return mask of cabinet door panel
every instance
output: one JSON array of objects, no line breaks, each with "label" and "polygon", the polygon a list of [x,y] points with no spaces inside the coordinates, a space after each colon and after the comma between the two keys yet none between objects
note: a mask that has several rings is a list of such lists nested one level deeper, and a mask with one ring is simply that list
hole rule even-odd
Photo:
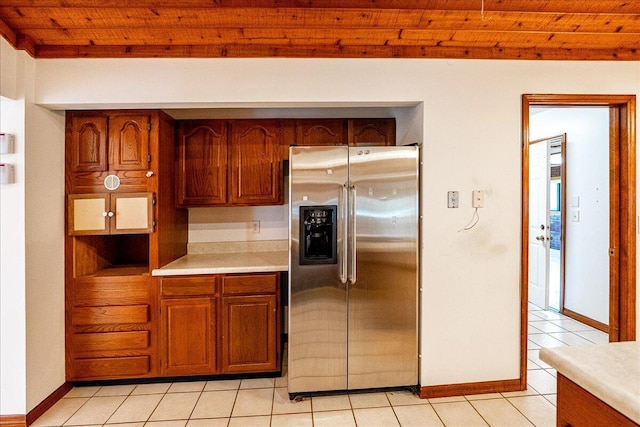
[{"label": "cabinet door panel", "polygon": [[277,358],[276,351],[276,296],[245,296],[243,297],[224,297],[223,302],[223,349],[222,353],[223,361],[223,371],[228,373],[277,370],[276,362]]},{"label": "cabinet door panel", "polygon": [[298,120],[296,123],[296,144],[304,146],[342,145],[347,143],[347,120],[339,119],[324,120],[316,119],[309,119],[307,120]]},{"label": "cabinet door panel", "polygon": [[149,142],[149,128],[150,120],[149,116],[143,115],[114,115],[109,118],[109,138],[110,160],[110,169],[115,171],[124,170],[144,170],[148,169]]},{"label": "cabinet door panel", "polygon": [[109,194],[85,194],[81,195],[73,194],[68,196],[68,231],[69,235],[103,234],[109,234],[109,219],[107,216],[109,209]]},{"label": "cabinet door panel", "polygon": [[71,172],[85,172],[106,171],[108,168],[107,151],[107,118],[98,116],[94,117],[77,116],[73,116],[71,120],[71,140],[69,145],[71,161]]},{"label": "cabinet door panel", "polygon": [[163,339],[162,371],[163,375],[182,375],[213,374],[216,370],[215,298],[189,298],[187,299],[165,299],[161,301],[163,331],[162,335]]},{"label": "cabinet door panel", "polygon": [[151,233],[153,230],[153,211],[152,207],[153,195],[150,193],[118,193],[120,194],[111,193],[111,209],[114,214],[112,219],[111,230],[111,234],[121,234],[126,233],[130,234],[141,233]]},{"label": "cabinet door panel", "polygon": [[231,138],[230,143],[230,161],[231,173],[229,189],[229,203],[243,205],[278,204],[282,203],[282,162],[278,135],[280,122],[272,120],[261,120],[259,121],[233,121],[230,125]]},{"label": "cabinet door panel", "polygon": [[207,121],[185,121],[181,123],[179,135],[179,161],[178,184],[178,204],[183,206],[194,205],[209,205],[226,203],[227,199],[227,141],[226,122],[221,120],[209,120]]},{"label": "cabinet door panel", "polygon": [[351,120],[351,126],[349,138],[349,143],[355,145],[371,146],[380,145],[395,145],[395,119],[391,118],[384,118],[380,119],[355,119]]}]

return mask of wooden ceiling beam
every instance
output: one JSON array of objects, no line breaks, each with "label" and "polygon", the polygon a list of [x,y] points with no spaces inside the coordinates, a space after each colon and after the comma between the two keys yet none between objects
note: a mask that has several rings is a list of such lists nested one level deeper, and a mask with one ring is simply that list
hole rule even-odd
[{"label": "wooden ceiling beam", "polygon": [[16,47],[17,37],[14,31],[5,23],[3,19],[0,18],[0,35],[4,37],[13,47]]},{"label": "wooden ceiling beam", "polygon": [[30,36],[40,45],[210,45],[214,46],[232,43],[238,45],[271,45],[275,46],[292,45],[327,45],[348,46],[368,45],[377,46],[392,45],[405,46],[410,45],[492,47],[533,48],[540,46],[551,48],[596,49],[617,48],[640,49],[640,33],[611,34],[547,33],[526,32],[510,33],[498,31],[478,31],[374,29],[330,30],[277,29],[248,29],[216,30],[204,29],[172,30],[152,29],[142,30],[134,29],[114,31],[108,30],[92,30],[79,29],[51,30],[47,29],[30,31]]},{"label": "wooden ceiling beam", "polygon": [[0,7],[0,16],[9,24],[27,29],[93,29],[180,28],[213,28],[217,29],[279,27],[312,29],[319,28],[345,29],[360,28],[392,28],[440,30],[444,29],[510,31],[533,31],[556,32],[631,33],[640,32],[640,15],[622,15],[604,14],[590,17],[586,23],[583,15],[569,14],[518,12],[489,12],[484,21],[478,11],[427,11],[417,10],[313,9],[252,9],[250,16],[245,9],[187,9],[165,8],[161,9],[135,8],[129,9],[87,8],[64,11],[47,8],[17,8]]},{"label": "wooden ceiling beam", "polygon": [[173,46],[36,46],[36,58],[151,58],[155,57],[182,58],[225,58],[229,57],[242,58],[278,57],[301,58],[437,58],[521,60],[609,60],[636,61],[640,60],[639,50],[621,49],[559,49],[531,48],[527,49],[478,47],[393,46],[329,46],[325,45],[307,46],[230,45],[214,46],[209,45],[195,46],[191,45]]},{"label": "wooden ceiling beam", "polygon": [[[413,9],[436,10],[481,10],[481,0],[332,0],[172,0],[170,6],[180,8],[223,8],[230,7],[251,8],[262,7],[277,8],[289,7],[298,8],[335,8],[340,9],[357,8],[380,9]],[[624,0],[582,0],[578,1],[556,0],[535,1],[527,0],[484,0],[485,11],[555,12],[568,13],[640,13],[640,3],[636,1]],[[3,6],[12,7],[53,7],[57,8],[92,7],[103,8],[105,7],[123,9],[123,0],[3,0]],[[158,0],[136,0],[136,7],[162,8],[167,6],[170,2]]]}]

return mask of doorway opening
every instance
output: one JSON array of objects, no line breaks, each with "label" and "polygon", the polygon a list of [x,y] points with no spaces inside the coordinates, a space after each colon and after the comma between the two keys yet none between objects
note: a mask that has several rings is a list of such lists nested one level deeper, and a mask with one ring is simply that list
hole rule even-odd
[{"label": "doorway opening", "polygon": [[[598,269],[606,274],[598,280],[604,283],[607,293],[605,301],[608,306],[605,322],[595,323],[595,327],[604,325],[608,330],[610,342],[635,340],[636,318],[635,308],[636,300],[635,260],[636,244],[635,230],[636,213],[635,200],[636,196],[635,181],[636,174],[635,151],[635,96],[612,95],[522,95],[523,150],[522,189],[521,326],[521,387],[526,389],[527,355],[528,342],[527,335],[529,300],[531,287],[538,286],[538,297],[544,307],[553,307],[551,272],[556,257],[558,271],[558,311],[568,314],[584,323],[584,319],[567,308],[567,270],[579,268],[579,261],[568,257],[567,241],[572,239],[568,225],[587,222],[587,210],[590,217],[598,205],[606,208],[605,242],[598,244],[604,253],[598,260],[607,267]],[[571,185],[567,180],[567,169],[577,167],[567,156],[566,137],[564,146],[553,142],[562,131],[537,136],[531,127],[531,113],[537,109],[553,108],[600,107],[604,111],[607,135],[604,142],[606,180],[604,185],[592,185],[590,197],[581,199],[581,194],[571,194]],[[542,173],[532,166],[532,157],[538,157],[545,166]],[[558,225],[552,226],[550,218],[559,214],[559,245],[555,242]],[[560,177],[552,176],[552,164],[560,169]],[[538,285],[531,284],[530,271],[534,272],[533,282],[538,281]],[[595,226],[588,229],[602,231],[603,226]],[[531,265],[542,266],[542,269],[531,269]],[[583,166],[589,167],[589,162],[583,162]],[[587,209],[586,201],[593,203]],[[586,209],[581,212],[580,202]]]},{"label": "doorway opening", "polygon": [[529,231],[528,235],[529,243],[528,301],[543,310],[562,311],[564,290],[564,237],[565,207],[563,185],[566,180],[563,176],[566,170],[566,160],[564,156],[566,140],[566,133],[555,136],[531,141],[529,149]]}]

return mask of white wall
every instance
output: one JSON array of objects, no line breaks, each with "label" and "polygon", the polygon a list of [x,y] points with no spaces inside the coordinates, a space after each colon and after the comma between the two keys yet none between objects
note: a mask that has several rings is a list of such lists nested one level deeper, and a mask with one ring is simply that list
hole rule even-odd
[{"label": "white wall", "polygon": [[[64,383],[64,233],[64,177],[64,116],[34,104],[35,61],[23,52],[14,52],[3,38],[0,42],[0,61],[3,65],[3,86],[12,89],[15,100],[3,97],[0,101],[0,130],[16,134],[15,154],[2,155],[2,161],[15,164],[15,184],[0,186],[0,342],[0,414],[26,414],[56,389]],[[4,80],[5,64],[15,64],[16,71],[6,73],[13,78]]]},{"label": "white wall", "polygon": [[[395,107],[422,104],[424,130],[422,196],[423,211],[421,385],[429,385],[510,379],[519,377],[520,303],[520,228],[521,94],[526,93],[596,93],[639,94],[640,64],[632,62],[543,62],[515,61],[328,59],[226,59],[85,59],[36,61],[36,103],[49,108],[100,108],[139,107],[166,108],[312,107],[367,105]],[[469,232],[458,232],[471,217],[471,190],[485,189],[485,206],[480,212],[480,224]],[[446,190],[460,190],[461,209],[446,209]],[[53,139],[61,140],[64,132],[51,125]],[[61,187],[65,184],[61,176],[48,181]],[[61,289],[63,284],[55,280],[49,285]],[[53,207],[60,216],[62,207]],[[57,332],[63,338],[63,328]]]},{"label": "white wall", "polygon": [[[520,230],[521,94],[526,93],[638,93],[638,63],[430,60],[316,59],[139,59],[119,60],[38,60],[37,101],[47,106],[65,108],[126,107],[145,106],[169,108],[309,107],[371,104],[377,106],[422,105],[424,129],[423,178],[422,340],[421,385],[428,385],[509,379],[519,377],[520,255]],[[471,218],[471,192],[475,189],[485,189],[485,206],[480,212],[480,224],[469,232],[458,232]],[[446,209],[446,190],[459,190],[461,195],[461,209]]]},{"label": "white wall", "polygon": [[[530,117],[530,139],[535,140],[567,133],[566,154],[566,164],[567,182],[562,184],[567,198],[565,249],[565,308],[605,324],[609,325],[609,131],[609,108],[595,107],[587,108],[574,107],[570,108],[551,108]],[[570,206],[577,196],[579,206]],[[573,213],[577,214],[577,218],[573,219]]]},{"label": "white wall", "polygon": [[14,153],[1,155],[1,162],[14,165],[15,183],[0,186],[0,414],[24,414],[26,406],[26,327],[25,228],[25,102],[24,96],[17,97],[18,92],[24,93],[24,82],[17,79],[16,75],[22,75],[26,72],[27,62],[22,58],[18,59],[18,53],[12,50],[4,39],[0,39],[0,59],[2,91],[0,98],[0,132],[15,134]]}]

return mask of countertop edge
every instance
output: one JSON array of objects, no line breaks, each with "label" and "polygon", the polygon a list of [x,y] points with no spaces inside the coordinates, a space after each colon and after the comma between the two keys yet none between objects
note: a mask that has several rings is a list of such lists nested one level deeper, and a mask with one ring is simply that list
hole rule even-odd
[{"label": "countertop edge", "polygon": [[271,272],[288,271],[288,265],[271,265],[269,266],[257,266],[235,267],[214,267],[192,268],[162,269],[156,269],[152,271],[152,276],[157,277],[171,276],[192,275],[221,274],[246,273],[263,272]]},{"label": "countertop edge", "polygon": [[265,252],[212,253],[202,254],[188,254],[171,262],[160,268],[152,270],[151,275],[155,277],[193,275],[222,274],[287,271],[289,259],[288,251],[269,251]]},{"label": "countertop edge", "polygon": [[[640,424],[640,377],[636,374],[638,381],[638,390],[626,390],[617,383],[609,381],[614,377],[604,378],[597,376],[597,372],[603,373],[601,368],[596,361],[583,361],[584,354],[593,354],[595,358],[601,360],[607,346],[613,350],[619,350],[621,346],[615,349],[610,346],[626,345],[630,348],[629,352],[633,355],[635,351],[636,357],[635,363],[640,365],[640,342],[625,342],[584,346],[544,348],[540,350],[539,358],[557,370],[561,374],[635,422]],[[573,353],[579,351],[583,354],[577,357]],[[628,363],[634,363],[633,356]]]}]

